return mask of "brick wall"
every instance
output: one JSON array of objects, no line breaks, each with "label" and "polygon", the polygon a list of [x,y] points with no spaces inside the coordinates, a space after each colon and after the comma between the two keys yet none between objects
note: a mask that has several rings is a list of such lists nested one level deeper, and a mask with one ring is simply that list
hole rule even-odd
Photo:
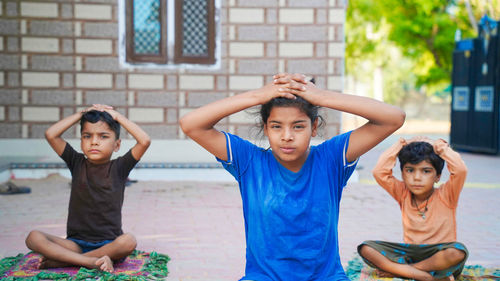
[{"label": "brick wall", "polygon": [[[118,34],[118,0],[52,0],[29,1],[3,0],[0,7],[0,138],[21,138],[36,139],[43,138],[44,129],[56,121],[94,103],[110,104],[144,128],[155,139],[184,139],[177,123],[181,115],[203,104],[261,86],[270,81],[273,74],[284,71],[305,73],[315,77],[319,87],[337,90],[342,90],[344,0],[221,0],[221,68],[216,70],[162,69],[127,69],[120,66],[118,56],[119,49]],[[223,120],[217,127],[248,137],[255,137],[255,131],[250,130],[256,119],[250,114],[243,112]],[[339,133],[340,115],[331,111],[326,113],[327,125],[323,136],[327,137]],[[79,136],[74,128],[64,136],[71,138]]]}]

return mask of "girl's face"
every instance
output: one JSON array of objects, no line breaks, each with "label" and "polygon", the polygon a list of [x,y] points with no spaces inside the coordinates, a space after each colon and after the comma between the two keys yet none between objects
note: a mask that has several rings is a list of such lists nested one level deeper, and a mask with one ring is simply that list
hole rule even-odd
[{"label": "girl's face", "polygon": [[274,107],[272,108],[266,124],[264,124],[264,134],[268,137],[271,148],[276,159],[286,168],[294,172],[298,172],[302,167],[308,156],[311,137],[316,136],[317,130],[317,120],[312,124],[311,119],[303,112],[299,108],[291,106],[292,107]]}]

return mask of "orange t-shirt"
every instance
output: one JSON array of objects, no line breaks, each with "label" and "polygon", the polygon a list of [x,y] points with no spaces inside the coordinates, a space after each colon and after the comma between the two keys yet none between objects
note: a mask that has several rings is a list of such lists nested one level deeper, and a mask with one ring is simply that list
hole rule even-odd
[{"label": "orange t-shirt", "polygon": [[[392,171],[396,163],[397,154],[406,143],[405,139],[401,139],[392,146],[381,155],[373,171],[373,175],[378,183],[399,203],[402,214],[403,231],[405,243],[414,244],[430,244],[456,241],[456,210],[460,193],[463,187],[466,178],[467,170],[465,164],[458,153],[452,150],[444,140],[438,140],[434,142],[434,151],[446,162],[450,175],[449,180],[434,190],[427,203],[427,211],[423,220],[416,207],[412,206],[411,193],[403,181],[397,179],[393,176]],[[422,211],[425,207],[426,202],[422,202],[418,207]]]}]

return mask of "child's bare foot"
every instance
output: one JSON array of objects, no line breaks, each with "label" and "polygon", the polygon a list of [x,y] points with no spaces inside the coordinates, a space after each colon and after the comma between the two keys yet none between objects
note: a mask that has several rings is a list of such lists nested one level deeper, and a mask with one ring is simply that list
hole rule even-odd
[{"label": "child's bare foot", "polygon": [[70,266],[70,264],[53,260],[47,259],[46,257],[42,257],[40,261],[39,268],[40,269],[57,268]]},{"label": "child's bare foot", "polygon": [[97,259],[95,263],[97,267],[98,268],[103,271],[109,272],[113,272],[114,270],[112,260],[106,255],[102,257],[98,259]]}]

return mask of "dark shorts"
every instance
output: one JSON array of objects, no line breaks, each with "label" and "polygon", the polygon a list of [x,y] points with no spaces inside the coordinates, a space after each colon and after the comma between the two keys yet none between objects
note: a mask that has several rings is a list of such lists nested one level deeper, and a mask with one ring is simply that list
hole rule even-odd
[{"label": "dark shorts", "polygon": [[113,242],[113,240],[107,240],[96,242],[90,242],[73,238],[66,238],[76,243],[82,250],[82,253],[85,253],[99,248],[111,242]]},{"label": "dark shorts", "polygon": [[[453,274],[455,278],[458,277],[462,271],[465,263],[468,257],[468,251],[462,243],[458,242],[431,244],[415,244],[397,243],[381,241],[365,241],[359,245],[357,249],[359,254],[363,244],[371,247],[392,261],[401,264],[412,264],[427,259],[439,251],[449,248],[454,248],[462,251],[466,254],[464,260],[458,264],[446,269],[432,272],[428,272],[435,278],[443,278]],[[373,268],[378,268],[367,260],[362,257],[365,262]]]}]

